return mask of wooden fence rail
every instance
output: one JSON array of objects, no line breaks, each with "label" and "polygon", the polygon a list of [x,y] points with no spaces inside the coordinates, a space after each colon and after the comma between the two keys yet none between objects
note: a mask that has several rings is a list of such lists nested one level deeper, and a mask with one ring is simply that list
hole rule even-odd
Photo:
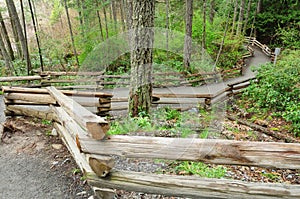
[{"label": "wooden fence rail", "polygon": [[[98,188],[119,189],[175,196],[198,198],[292,198],[300,198],[300,185],[279,184],[269,183],[252,183],[228,179],[209,179],[192,176],[181,176],[143,173],[118,170],[114,168],[115,161],[114,157],[118,156],[132,158],[140,158],[199,161],[216,164],[242,165],[272,168],[277,168],[300,169],[300,144],[296,143],[250,142],[212,139],[169,138],[157,137],[129,136],[105,136],[108,129],[107,122],[97,116],[86,110],[72,98],[67,96],[73,91],[60,91],[51,86],[46,89],[33,89],[17,88],[3,87],[4,94],[26,94],[30,91],[32,95],[46,95],[55,101],[50,100],[48,105],[50,106],[52,111],[48,112],[55,123],[55,127],[73,156],[78,165],[85,175],[87,180],[90,185]],[[47,118],[47,114],[32,112],[21,111],[22,114],[30,116],[37,114],[41,118]],[[105,198],[113,198],[114,191],[110,190]],[[108,94],[102,93],[97,93],[96,96],[101,96],[112,97]],[[92,94],[79,92],[78,95],[87,95]],[[233,84],[229,85],[234,87],[238,84]],[[100,191],[102,195],[104,190]]]}]

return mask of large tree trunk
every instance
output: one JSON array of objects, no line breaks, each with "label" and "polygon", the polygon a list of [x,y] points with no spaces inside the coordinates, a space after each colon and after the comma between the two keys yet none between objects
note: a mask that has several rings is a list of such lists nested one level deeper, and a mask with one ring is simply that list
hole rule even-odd
[{"label": "large tree trunk", "polygon": [[241,31],[243,24],[244,16],[245,0],[241,0],[240,10],[239,14],[239,18],[237,26],[236,34],[238,37],[241,33]]},{"label": "large tree trunk", "polygon": [[18,36],[18,37],[20,40],[21,45],[22,49],[26,62],[27,67],[27,71],[28,75],[31,73],[32,69],[29,52],[28,49],[27,43],[25,40],[25,38],[23,32],[18,15],[16,8],[13,1],[11,0],[6,0],[6,3],[9,11],[11,15],[9,16],[13,19],[14,25],[15,25]]},{"label": "large tree trunk", "polygon": [[132,23],[132,28],[130,41],[131,47],[131,80],[130,87],[129,108],[129,112],[132,117],[138,116],[140,112],[149,113],[151,105],[152,91],[152,64],[153,58],[152,51],[154,39],[154,30],[152,29],[154,26],[155,0],[149,0],[145,1],[141,0],[133,0],[132,5],[133,10]]},{"label": "large tree trunk", "polygon": [[[28,0],[29,5],[32,19],[33,24],[35,33],[35,36],[37,44],[39,55],[40,63],[41,67],[41,71],[44,71],[44,67],[42,55],[40,43],[38,34],[37,25],[36,23],[37,19],[35,19],[34,11],[30,0]],[[27,40],[26,38],[26,42],[27,44]],[[25,31],[25,26],[24,29]]]},{"label": "large tree trunk", "polygon": [[73,50],[74,52],[74,57],[75,55],[77,65],[79,66],[79,62],[76,48],[75,44],[74,39],[73,33],[72,26],[69,14],[67,0],[64,0],[64,4],[67,17],[68,24],[69,28],[70,35],[72,43]]},{"label": "large tree trunk", "polygon": [[250,0],[248,1],[248,5],[247,10],[244,26],[243,29],[242,33],[243,32],[244,35],[246,32],[249,19],[251,9],[251,5],[252,1]]},{"label": "large tree trunk", "polygon": [[190,68],[191,57],[192,49],[192,28],[193,10],[193,0],[186,0],[186,23],[185,28],[186,30],[185,35],[184,52],[184,66],[186,70],[189,70]]},{"label": "large tree trunk", "polygon": [[14,54],[11,44],[8,34],[7,29],[2,16],[1,11],[0,12],[0,24],[1,32],[6,44],[7,48],[8,54],[11,60],[14,60]]}]

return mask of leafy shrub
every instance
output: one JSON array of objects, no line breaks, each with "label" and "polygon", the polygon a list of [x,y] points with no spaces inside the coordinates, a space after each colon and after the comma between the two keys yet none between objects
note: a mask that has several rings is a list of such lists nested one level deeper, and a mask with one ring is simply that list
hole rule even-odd
[{"label": "leafy shrub", "polygon": [[261,108],[267,110],[273,111],[276,115],[280,115],[287,121],[292,123],[294,129],[293,130],[296,135],[300,135],[300,86],[299,82],[300,78],[300,51],[288,51],[284,53],[281,59],[275,67],[273,64],[267,64],[262,66],[258,70],[257,78],[258,82],[256,83],[252,83],[246,90],[243,96],[247,99],[253,103],[254,108]]}]

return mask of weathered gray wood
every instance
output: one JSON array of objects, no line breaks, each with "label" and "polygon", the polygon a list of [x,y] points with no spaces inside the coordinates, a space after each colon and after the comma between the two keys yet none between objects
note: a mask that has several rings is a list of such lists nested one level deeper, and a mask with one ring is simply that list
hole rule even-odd
[{"label": "weathered gray wood", "polygon": [[13,77],[0,77],[0,82],[8,82],[23,81],[28,81],[39,80],[43,79],[39,76],[15,76]]},{"label": "weathered gray wood", "polygon": [[130,191],[160,194],[170,196],[188,197],[197,199],[202,198],[211,198],[250,199],[271,199],[288,198],[293,199],[300,198],[300,185],[296,185],[268,183],[252,183],[234,180],[200,178],[195,176],[174,176],[158,174],[150,174],[126,171],[117,171],[111,173],[110,177],[103,179],[91,174],[88,175],[88,180],[91,185],[104,188],[124,189]]},{"label": "weathered gray wood", "polygon": [[41,104],[56,104],[56,100],[48,94],[35,94],[19,93],[5,93],[4,96],[7,100],[20,100],[34,103]]},{"label": "weathered gray wood", "polygon": [[54,127],[55,127],[57,131],[63,139],[62,139],[67,147],[69,151],[72,155],[77,164],[83,173],[93,173],[93,171],[87,161],[86,158],[85,154],[81,153],[81,152],[76,145],[76,143],[74,139],[72,137],[69,131],[67,131],[64,127],[57,123],[54,123]]},{"label": "weathered gray wood", "polygon": [[[2,86],[2,91],[5,93],[25,93],[44,94],[49,94],[48,90],[46,89],[34,88],[30,88],[16,87]],[[73,96],[92,97],[96,97],[111,98],[113,95],[109,93],[97,92],[78,91],[64,90],[63,89],[62,93],[69,96]]]},{"label": "weathered gray wood", "polygon": [[114,166],[115,164],[114,159],[111,157],[107,156],[103,156],[91,154],[92,155],[87,155],[87,159],[90,166],[95,173],[98,177],[106,177]]},{"label": "weathered gray wood", "polygon": [[153,95],[154,97],[163,98],[210,98],[214,96],[211,94],[182,94],[166,93],[154,93]]},{"label": "weathered gray wood", "polygon": [[56,121],[57,121],[57,118],[55,114],[52,113],[54,112],[47,110],[39,110],[28,107],[15,105],[10,105],[6,107],[6,110],[12,112],[17,115],[22,115],[32,117],[34,117],[47,120]]},{"label": "weathered gray wood", "polygon": [[54,87],[47,87],[47,89],[52,97],[57,101],[59,105],[63,107],[70,116],[75,119],[75,121],[83,127],[86,128],[90,136],[95,139],[99,140],[104,138],[109,128],[109,125],[107,121],[106,121],[102,118],[92,113],[80,105],[75,101],[63,94]]},{"label": "weathered gray wood", "polygon": [[141,136],[110,136],[108,139],[100,141],[95,141],[91,139],[85,139],[81,141],[81,147],[83,152],[102,155],[115,155],[134,158],[144,158],[180,160],[202,161],[208,163],[218,164],[247,165],[274,168],[279,168],[300,169],[300,144],[288,143],[258,142],[247,142],[227,140],[180,138],[145,137]]}]

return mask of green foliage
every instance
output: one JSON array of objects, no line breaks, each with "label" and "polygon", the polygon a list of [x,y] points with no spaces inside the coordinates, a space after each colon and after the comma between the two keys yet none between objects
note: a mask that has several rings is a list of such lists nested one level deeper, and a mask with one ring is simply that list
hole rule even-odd
[{"label": "green foliage", "polygon": [[43,119],[42,122],[43,125],[51,125],[52,123],[52,121]]},{"label": "green foliage", "polygon": [[50,21],[51,25],[52,25],[58,21],[62,14],[63,10],[63,6],[61,5],[61,1],[59,0],[54,0],[53,3],[53,7],[50,17]]},{"label": "green foliage", "polygon": [[178,166],[175,167],[175,172],[178,173],[182,173],[194,175],[198,175],[202,177],[213,178],[221,178],[225,176],[226,172],[226,168],[222,167],[223,166],[211,167],[201,162],[193,162],[183,161],[185,162],[181,162]]},{"label": "green foliage", "polygon": [[267,64],[258,69],[258,73],[257,77],[259,81],[258,83],[252,83],[246,90],[243,96],[249,101],[253,102],[254,109],[263,109],[273,111],[276,115],[280,115],[287,121],[292,123],[294,128],[293,130],[296,135],[300,136],[300,87],[299,83],[300,71],[300,51],[286,51],[275,67],[273,64]]},{"label": "green foliage", "polygon": [[108,135],[115,135],[126,134],[130,132],[146,131],[150,131],[153,130],[153,127],[149,118],[150,117],[138,117],[134,118],[128,117],[120,121],[116,121],[112,122],[110,129],[108,132]]}]

